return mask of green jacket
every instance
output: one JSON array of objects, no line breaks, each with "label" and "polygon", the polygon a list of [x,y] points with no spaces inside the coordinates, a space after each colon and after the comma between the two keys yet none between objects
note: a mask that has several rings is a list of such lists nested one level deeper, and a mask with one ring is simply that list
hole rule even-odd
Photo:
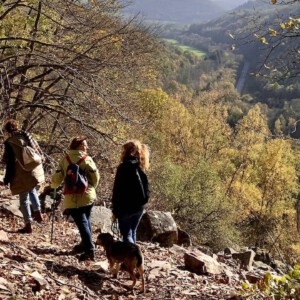
[{"label": "green jacket", "polygon": [[[93,160],[90,156],[87,156],[85,160],[80,163],[80,168],[84,170],[88,180],[88,189],[82,194],[71,194],[65,195],[64,206],[66,209],[71,208],[76,208],[91,205],[95,201],[96,197],[96,192],[95,190],[98,185],[100,177],[98,170]],[[56,188],[63,182],[65,177],[67,168],[69,164],[65,156],[60,162],[58,167],[56,171],[52,176],[51,188]],[[68,154],[72,162],[74,163],[78,162],[81,157],[87,154],[82,151],[78,150],[69,150],[67,154]]]}]

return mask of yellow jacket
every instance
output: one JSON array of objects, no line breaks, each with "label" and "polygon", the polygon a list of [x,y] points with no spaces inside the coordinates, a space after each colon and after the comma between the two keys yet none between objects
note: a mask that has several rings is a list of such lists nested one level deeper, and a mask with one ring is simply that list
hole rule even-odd
[{"label": "yellow jacket", "polygon": [[[99,172],[93,160],[90,156],[87,156],[85,160],[80,163],[80,169],[84,170],[88,180],[88,189],[84,193],[80,194],[71,194],[65,195],[64,204],[64,208],[76,208],[91,205],[95,201],[96,197],[96,192],[95,190],[98,185],[100,177]],[[64,180],[69,163],[68,162],[65,156],[60,162],[58,167],[52,177],[51,188],[57,188]],[[69,150],[67,154],[68,154],[72,162],[74,163],[78,162],[80,158],[86,154],[85,152],[78,150]]]}]

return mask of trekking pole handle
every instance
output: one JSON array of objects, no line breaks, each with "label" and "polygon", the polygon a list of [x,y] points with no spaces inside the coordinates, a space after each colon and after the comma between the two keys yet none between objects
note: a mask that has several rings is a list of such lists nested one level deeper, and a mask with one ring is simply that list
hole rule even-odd
[{"label": "trekking pole handle", "polygon": [[56,198],[56,189],[53,189],[51,193],[51,197],[54,201]]}]

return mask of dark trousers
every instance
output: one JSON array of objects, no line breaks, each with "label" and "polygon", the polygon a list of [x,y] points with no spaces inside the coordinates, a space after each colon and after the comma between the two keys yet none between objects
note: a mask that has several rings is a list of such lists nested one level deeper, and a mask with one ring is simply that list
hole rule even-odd
[{"label": "dark trousers", "polygon": [[136,231],[143,214],[143,208],[142,210],[135,213],[121,216],[120,215],[118,219],[119,225],[119,229],[122,236],[123,241],[126,242],[136,243]]},{"label": "dark trousers", "polygon": [[88,206],[81,207],[77,208],[69,209],[68,210],[79,230],[82,241],[83,251],[86,254],[94,256],[94,246],[92,238],[91,224],[90,220],[91,210],[93,206],[94,205],[90,205]]}]

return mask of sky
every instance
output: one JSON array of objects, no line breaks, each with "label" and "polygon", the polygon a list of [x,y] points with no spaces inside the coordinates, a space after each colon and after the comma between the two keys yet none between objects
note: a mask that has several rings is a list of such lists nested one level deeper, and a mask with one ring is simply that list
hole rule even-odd
[{"label": "sky", "polygon": [[216,3],[220,6],[226,9],[231,9],[235,8],[244,3],[248,2],[248,0],[211,0]]}]

